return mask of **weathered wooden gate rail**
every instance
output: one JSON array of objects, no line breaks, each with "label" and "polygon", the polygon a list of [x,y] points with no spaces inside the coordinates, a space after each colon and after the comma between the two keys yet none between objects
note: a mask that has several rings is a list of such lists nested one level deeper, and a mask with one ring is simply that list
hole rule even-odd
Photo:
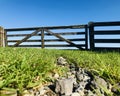
[{"label": "weathered wooden gate rail", "polygon": [[[120,36],[120,21],[118,23],[118,21],[116,22],[89,22],[88,24],[84,25],[80,25],[64,26],[60,26],[42,27],[25,28],[21,28],[3,29],[4,28],[0,27],[0,46],[3,47],[7,46],[14,47],[39,47],[43,48],[48,47],[71,47],[69,48],[73,47],[77,49],[89,49],[93,50],[98,49],[120,49],[120,38],[112,38],[112,36],[116,36],[114,35]],[[73,32],[54,32],[54,30],[63,30],[63,29],[67,30],[71,29],[75,29],[75,31],[79,29],[79,31],[75,32],[71,31]],[[39,41],[38,39],[31,40],[30,38],[33,36],[38,36],[40,37]],[[108,28],[107,30],[103,28],[105,27],[109,27],[107,26],[111,27],[116,26],[114,27],[118,26],[119,28],[114,29]],[[14,38],[15,37],[19,38],[20,37],[24,37],[20,40],[8,39],[10,37]],[[26,33],[20,34],[21,31],[34,31],[31,33]],[[62,43],[63,44],[53,44],[53,42],[66,42],[66,44]],[[48,36],[53,36],[57,38],[52,38],[46,39],[45,37]],[[24,42],[31,43],[30,45],[23,45]],[[102,46],[105,44],[107,44],[112,45],[108,47]],[[37,45],[33,44],[31,44],[35,42],[41,42]],[[119,46],[117,47],[116,47],[111,44],[116,44],[116,42]],[[69,39],[64,36],[71,36],[73,37]],[[99,43],[104,44],[100,46],[101,47],[96,46],[97,44],[101,44]],[[9,34],[7,33],[12,33],[10,32],[15,32],[18,34]],[[101,36],[105,38],[96,38],[96,36]],[[78,36],[85,36],[83,37],[77,37],[76,39],[75,35]],[[14,43],[13,45],[9,45],[9,43]],[[102,27],[102,29],[99,29],[99,27]],[[82,28],[85,31],[81,31]],[[106,38],[106,36],[109,36],[109,38]],[[50,41],[51,43],[52,44],[48,44]],[[47,42],[48,42],[47,45],[46,42]],[[88,33],[89,30],[89,35]],[[78,42],[80,43],[75,43]],[[88,39],[89,37],[89,41]],[[89,48],[88,46],[89,44]],[[20,33],[17,33],[18,32]]]},{"label": "weathered wooden gate rail", "polygon": [[[48,47],[74,47],[78,49],[88,49],[88,38],[87,25],[74,25],[72,26],[58,26],[46,27],[42,27],[26,28],[17,28],[9,29],[5,29],[7,36],[6,34],[7,39],[9,37],[22,37],[22,36],[24,37],[20,40],[6,40],[7,42],[7,44],[6,46],[15,47],[39,47],[43,48]],[[51,30],[57,30],[60,29],[84,29],[84,31],[74,32],[54,32]],[[32,33],[28,34],[27,33],[21,34],[20,33],[14,34],[8,34],[9,31],[9,33],[12,32],[18,32],[21,31],[33,31]],[[50,44],[45,44],[45,42],[60,42],[63,41],[67,43],[68,44],[53,44],[51,45],[52,44],[48,45]],[[38,36],[42,37],[38,40],[30,40],[28,39],[32,37],[33,36]],[[53,36],[57,38],[58,39],[47,39],[43,38],[46,36]],[[31,42],[31,44],[30,45],[22,45],[23,42]],[[75,38],[74,35],[84,35],[84,37]],[[34,42],[42,42],[38,45],[33,45],[32,43]],[[71,34],[72,38],[68,39],[67,39],[62,36],[70,36]],[[83,42],[85,43],[83,44],[79,44],[81,43],[77,44],[75,43],[76,41]],[[14,43],[13,45],[9,45],[8,43],[10,43],[10,42]]]}]

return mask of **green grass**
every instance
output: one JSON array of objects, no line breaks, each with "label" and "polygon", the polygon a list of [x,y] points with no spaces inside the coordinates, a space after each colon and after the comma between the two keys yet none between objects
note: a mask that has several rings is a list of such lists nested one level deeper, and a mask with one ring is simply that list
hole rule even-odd
[{"label": "green grass", "polygon": [[115,84],[120,81],[120,56],[119,52],[97,52],[69,50],[51,50],[45,49],[27,48],[0,48],[0,89],[9,88],[16,89],[20,90],[21,93],[24,89],[31,88],[40,84],[46,83],[47,82],[52,81],[51,75],[49,74],[59,73],[61,76],[66,70],[67,69],[56,66],[56,59],[61,56],[65,57],[69,63],[70,64],[74,64],[81,67],[85,68],[96,74],[97,74],[102,77],[106,80],[113,84]]}]

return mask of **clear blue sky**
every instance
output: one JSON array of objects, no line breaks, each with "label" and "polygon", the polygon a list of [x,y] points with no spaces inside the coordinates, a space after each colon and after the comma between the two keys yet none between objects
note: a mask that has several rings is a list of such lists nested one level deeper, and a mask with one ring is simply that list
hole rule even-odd
[{"label": "clear blue sky", "polygon": [[90,21],[96,21],[94,22],[101,21],[120,21],[120,0],[0,0],[0,26],[2,26],[6,28],[25,27],[47,26],[66,25],[85,24],[86,24]]}]

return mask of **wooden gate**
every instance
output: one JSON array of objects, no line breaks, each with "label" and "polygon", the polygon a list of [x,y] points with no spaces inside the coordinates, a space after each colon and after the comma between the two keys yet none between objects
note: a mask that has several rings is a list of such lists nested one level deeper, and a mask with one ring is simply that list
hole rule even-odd
[{"label": "wooden gate", "polygon": [[88,36],[87,25],[75,25],[71,26],[60,26],[46,27],[42,27],[26,28],[19,28],[5,29],[7,38],[7,46],[12,47],[35,47],[46,48],[50,47],[55,48],[61,49],[59,48],[66,49],[88,49]]}]

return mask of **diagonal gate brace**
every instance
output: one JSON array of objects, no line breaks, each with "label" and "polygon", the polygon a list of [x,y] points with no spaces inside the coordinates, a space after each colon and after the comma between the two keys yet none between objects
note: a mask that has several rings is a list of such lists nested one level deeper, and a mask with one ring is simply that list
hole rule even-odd
[{"label": "diagonal gate brace", "polygon": [[69,44],[74,46],[80,49],[84,49],[83,48],[78,46],[69,40],[64,38],[58,34],[56,34],[49,30],[45,29],[43,30],[52,35],[53,35],[61,40],[66,42],[69,43]]},{"label": "diagonal gate brace", "polygon": [[29,34],[21,40],[15,43],[14,46],[15,47],[20,46],[18,45],[22,43],[23,42],[24,42],[32,36],[36,35],[37,33],[41,31],[41,29],[39,29],[33,32],[34,33]]}]

